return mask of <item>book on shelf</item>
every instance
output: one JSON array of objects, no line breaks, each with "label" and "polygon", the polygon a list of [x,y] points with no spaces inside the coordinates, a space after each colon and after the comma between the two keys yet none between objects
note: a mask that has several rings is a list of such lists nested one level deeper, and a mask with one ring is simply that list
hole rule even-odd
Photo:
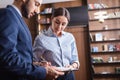
[{"label": "book on shelf", "polygon": [[114,51],[115,48],[113,44],[109,44],[108,47],[108,51]]},{"label": "book on shelf", "polygon": [[115,46],[115,50],[118,51],[120,51],[120,44],[116,44]]},{"label": "book on shelf", "polygon": [[102,57],[93,57],[92,59],[92,63],[103,63],[104,62]]},{"label": "book on shelf", "polygon": [[96,9],[105,8],[109,7],[105,4],[101,3],[102,4],[96,3],[92,4],[88,4],[88,9]]},{"label": "book on shelf", "polygon": [[103,45],[102,46],[102,50],[104,51],[108,51],[108,46],[109,45],[105,44]]},{"label": "book on shelf", "polygon": [[90,34],[90,41],[94,41],[92,34],[90,32],[89,36]]},{"label": "book on shelf", "polygon": [[102,33],[96,33],[95,36],[95,41],[103,41],[103,37]]},{"label": "book on shelf", "polygon": [[115,67],[115,71],[116,73],[120,73],[120,67]]},{"label": "book on shelf", "polygon": [[92,52],[98,52],[99,51],[98,47],[94,46],[96,47],[92,47]]},{"label": "book on shelf", "polygon": [[100,74],[108,74],[113,73],[108,71],[102,71],[104,72],[100,72]]},{"label": "book on shelf", "polygon": [[93,64],[92,67],[92,73],[95,73],[95,70]]}]

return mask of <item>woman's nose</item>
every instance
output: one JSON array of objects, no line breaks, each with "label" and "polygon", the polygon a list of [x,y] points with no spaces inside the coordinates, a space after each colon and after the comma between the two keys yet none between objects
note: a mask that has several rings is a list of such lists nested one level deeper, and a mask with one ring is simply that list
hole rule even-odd
[{"label": "woman's nose", "polygon": [[59,23],[58,28],[61,29],[62,25],[60,24]]}]

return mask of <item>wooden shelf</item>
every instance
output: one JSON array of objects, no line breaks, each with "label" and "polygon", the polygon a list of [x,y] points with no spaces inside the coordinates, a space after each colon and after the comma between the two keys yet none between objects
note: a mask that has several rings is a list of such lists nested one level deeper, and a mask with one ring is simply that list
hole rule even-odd
[{"label": "wooden shelf", "polygon": [[120,8],[120,6],[115,6],[117,7],[110,7],[106,8],[94,9],[88,9],[88,11],[95,11],[102,10],[106,10],[113,9]]},{"label": "wooden shelf", "polygon": [[96,73],[94,74],[93,74],[95,78],[105,78],[103,77],[107,78],[105,77],[110,78],[120,78],[120,73],[110,73],[104,74],[100,73]]},{"label": "wooden shelf", "polygon": [[91,63],[95,66],[111,66],[116,65],[120,65],[120,61],[116,62],[103,62],[95,63]]},{"label": "wooden shelf", "polygon": [[[120,17],[116,18],[108,18],[104,20],[111,20],[116,19],[120,19]],[[98,21],[98,19],[91,19],[88,21]]]},{"label": "wooden shelf", "polygon": [[120,54],[120,51],[105,51],[103,52],[91,52],[91,54],[97,55],[104,54],[102,55],[109,54]]},{"label": "wooden shelf", "polygon": [[100,32],[111,31],[120,31],[120,28],[115,28],[117,29],[112,29],[100,30],[90,30],[90,32]]},{"label": "wooden shelf", "polygon": [[[120,58],[119,60],[120,53],[119,48],[120,50],[119,42],[120,44],[119,33],[120,29],[119,27],[120,23],[119,22],[120,18],[119,13],[118,14],[114,16],[114,14],[115,12],[119,12],[120,7],[118,3],[119,3],[119,0],[112,1],[112,2],[105,0],[102,1],[102,5],[98,3],[97,4],[97,0],[88,0],[88,4],[92,4],[88,7],[92,8],[96,8],[96,9],[88,9],[89,21],[89,26],[88,31],[89,29],[89,33],[88,35],[90,39],[89,38],[89,43],[90,57],[90,61],[91,73],[92,79],[90,80],[112,80],[114,79],[119,80],[120,78],[120,73],[114,73],[116,67],[120,67]],[[95,19],[98,17],[95,17],[95,13],[101,11],[107,11],[108,13],[108,18],[104,19],[106,21],[104,22],[99,22],[99,19]],[[105,3],[105,5],[109,6],[105,8],[97,8],[95,7],[103,7]],[[95,41],[98,39],[99,40],[99,38],[103,40],[100,41]],[[108,51],[109,50],[116,50],[114,51]],[[102,72],[104,71],[109,71],[107,72]],[[98,51],[99,52],[94,52],[94,51]],[[99,37],[99,33],[101,34]],[[103,51],[103,50],[107,50],[107,51]],[[113,13],[113,17],[112,15]],[[97,35],[98,33],[98,36]],[[96,72],[98,73],[95,73]]]},{"label": "wooden shelf", "polygon": [[52,13],[41,13],[39,14],[44,16],[45,15],[52,15]]},{"label": "wooden shelf", "polygon": [[120,42],[120,40],[106,40],[104,41],[91,41],[91,43],[105,43],[116,42]]}]

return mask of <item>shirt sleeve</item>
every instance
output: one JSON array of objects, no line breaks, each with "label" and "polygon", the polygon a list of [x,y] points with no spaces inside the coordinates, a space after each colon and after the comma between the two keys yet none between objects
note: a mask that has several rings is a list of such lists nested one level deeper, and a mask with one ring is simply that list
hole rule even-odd
[{"label": "shirt sleeve", "polygon": [[72,35],[73,40],[71,44],[71,48],[72,58],[71,64],[75,62],[78,64],[78,69],[80,65],[79,61],[78,54],[78,53],[76,45],[76,42],[74,36]]},{"label": "shirt sleeve", "polygon": [[41,57],[44,52],[45,52],[45,48],[43,48],[43,45],[41,41],[42,39],[39,37],[42,35],[38,35],[35,39],[33,46],[33,53],[34,59],[32,60],[37,61],[41,61]]}]

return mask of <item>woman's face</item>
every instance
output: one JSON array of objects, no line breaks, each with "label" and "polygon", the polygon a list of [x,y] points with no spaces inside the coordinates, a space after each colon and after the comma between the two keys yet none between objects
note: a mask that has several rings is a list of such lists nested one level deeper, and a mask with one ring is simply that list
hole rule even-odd
[{"label": "woman's face", "polygon": [[58,17],[53,17],[52,20],[52,26],[51,26],[54,33],[57,34],[61,33],[66,27],[68,23],[68,19],[64,16],[56,16]]}]

